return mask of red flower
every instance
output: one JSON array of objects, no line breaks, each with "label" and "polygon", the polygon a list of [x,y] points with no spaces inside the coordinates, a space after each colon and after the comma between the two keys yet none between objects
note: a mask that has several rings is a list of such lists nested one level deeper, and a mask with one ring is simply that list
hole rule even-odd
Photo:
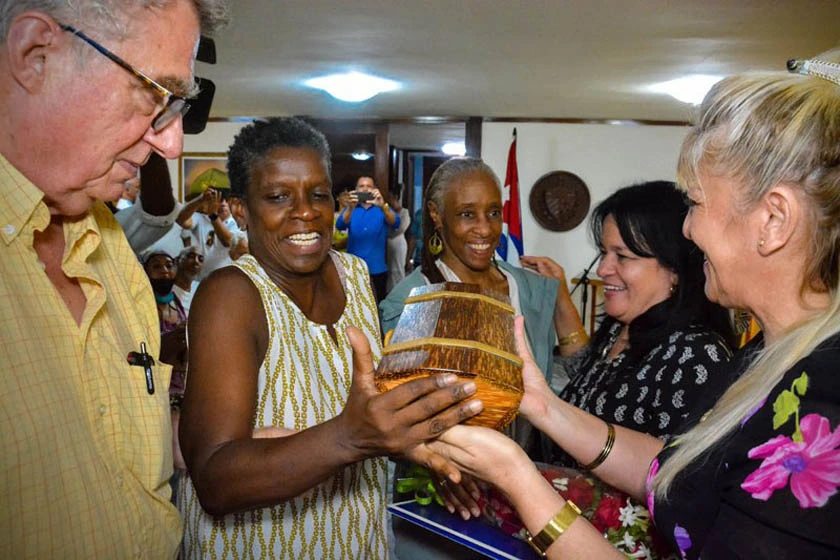
[{"label": "red flower", "polygon": [[540,472],[547,481],[552,482],[553,479],[558,478],[569,477],[569,473],[565,472],[559,468],[548,466],[550,467],[540,468]]},{"label": "red flower", "polygon": [[591,506],[593,501],[594,487],[584,478],[575,478],[569,480],[567,491],[561,493],[565,499],[570,500],[576,504],[582,510],[586,510]]},{"label": "red flower", "polygon": [[624,506],[624,502],[617,496],[607,495],[601,500],[593,517],[593,524],[601,525],[603,529],[599,527],[599,531],[603,532],[609,529],[619,529],[622,524],[620,518],[620,508]]}]

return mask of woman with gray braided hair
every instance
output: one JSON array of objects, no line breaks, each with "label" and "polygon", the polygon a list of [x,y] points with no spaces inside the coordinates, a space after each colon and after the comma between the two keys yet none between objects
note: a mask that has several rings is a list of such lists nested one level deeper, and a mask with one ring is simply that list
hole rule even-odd
[{"label": "woman with gray braided hair", "polygon": [[[691,204],[682,232],[704,252],[705,291],[710,299],[728,307],[746,308],[758,319],[763,333],[735,356],[728,386],[708,395],[668,442],[606,423],[562,401],[552,393],[526,348],[521,320],[517,327],[518,346],[525,362],[525,394],[519,411],[579,462],[590,463],[595,475],[640,499],[647,498],[652,518],[660,532],[684,558],[837,558],[840,553],[840,495],[840,378],[837,374],[840,361],[840,64],[825,60],[791,61],[789,74],[747,74],[728,77],[713,87],[701,106],[698,121],[683,143],[677,177]],[[458,425],[442,435],[434,448],[460,465],[467,472],[501,487],[521,516],[537,549],[553,558],[618,558],[622,556],[588,523],[580,519],[578,507],[560,497],[515,444],[496,431]]]},{"label": "woman with gray braided hair", "polygon": [[[502,232],[502,206],[500,181],[491,168],[479,158],[457,157],[445,161],[432,175],[423,199],[423,248],[422,265],[395,287],[380,305],[381,330],[386,333],[395,327],[403,310],[405,299],[413,288],[430,283],[451,282],[466,282],[476,284],[485,290],[507,295],[517,313],[526,315],[529,341],[541,368],[550,374],[553,361],[552,353],[555,342],[555,304],[558,299],[559,280],[498,261],[494,257]],[[514,422],[514,438],[524,447],[536,453],[537,439],[527,423]]]}]

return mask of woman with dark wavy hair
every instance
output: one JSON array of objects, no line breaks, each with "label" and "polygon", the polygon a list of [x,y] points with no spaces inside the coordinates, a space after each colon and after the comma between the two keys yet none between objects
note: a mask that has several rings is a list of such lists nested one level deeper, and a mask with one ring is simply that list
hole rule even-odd
[{"label": "woman with dark wavy hair", "polygon": [[[622,188],[600,203],[593,211],[590,223],[591,233],[601,252],[597,273],[604,282],[604,317],[591,342],[587,343],[587,336],[567,289],[560,292],[558,307],[561,311],[560,350],[563,365],[570,379],[560,394],[562,399],[607,421],[659,437],[668,436],[686,418],[700,397],[710,385],[725,383],[721,375],[731,355],[730,346],[735,338],[727,310],[709,300],[703,292],[703,255],[694,243],[682,236],[681,228],[688,209],[683,195],[671,181],[651,181]],[[545,274],[557,277],[566,285],[562,268],[546,258],[524,257],[523,263]],[[564,454],[556,454],[553,461],[571,466],[576,462]]]}]

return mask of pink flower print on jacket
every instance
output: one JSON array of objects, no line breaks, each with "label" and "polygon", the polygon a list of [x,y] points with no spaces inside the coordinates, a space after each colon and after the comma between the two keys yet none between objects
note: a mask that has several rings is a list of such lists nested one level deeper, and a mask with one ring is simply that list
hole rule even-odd
[{"label": "pink flower print on jacket", "polygon": [[784,488],[790,480],[791,491],[799,502],[801,508],[822,507],[837,491],[840,481],[840,428],[831,431],[829,420],[817,414],[810,414],[802,418],[800,425],[803,442],[794,441],[788,436],[780,435],[750,450],[748,456],[753,459],[764,459],[758,469],[749,475],[741,485],[742,489],[750,493],[753,498],[765,501],[777,490]]}]

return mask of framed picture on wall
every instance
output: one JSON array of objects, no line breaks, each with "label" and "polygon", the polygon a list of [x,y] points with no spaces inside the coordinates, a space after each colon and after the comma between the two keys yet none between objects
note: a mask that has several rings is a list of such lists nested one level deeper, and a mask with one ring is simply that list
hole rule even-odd
[{"label": "framed picture on wall", "polygon": [[216,188],[229,188],[230,184],[226,170],[227,154],[223,152],[215,153],[183,153],[179,159],[179,186],[178,195],[181,202],[191,199],[196,193],[203,192],[209,186]]}]

